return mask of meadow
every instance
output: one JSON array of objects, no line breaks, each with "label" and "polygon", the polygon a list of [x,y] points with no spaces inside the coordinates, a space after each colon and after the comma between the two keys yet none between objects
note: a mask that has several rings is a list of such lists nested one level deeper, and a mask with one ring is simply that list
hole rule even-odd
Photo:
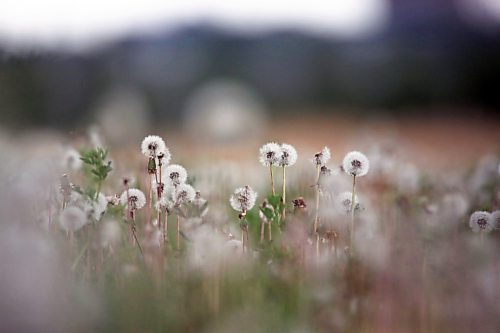
[{"label": "meadow", "polygon": [[184,133],[156,129],[125,145],[107,144],[106,134],[95,130],[67,136],[2,134],[0,176],[2,190],[0,199],[2,230],[0,237],[0,327],[2,332],[448,332],[498,332],[500,328],[500,178],[499,131],[495,124],[441,121],[418,127],[415,120],[401,125],[403,134],[393,134],[393,127],[376,122],[358,124],[355,120],[311,123],[298,118],[236,145],[208,143]]}]

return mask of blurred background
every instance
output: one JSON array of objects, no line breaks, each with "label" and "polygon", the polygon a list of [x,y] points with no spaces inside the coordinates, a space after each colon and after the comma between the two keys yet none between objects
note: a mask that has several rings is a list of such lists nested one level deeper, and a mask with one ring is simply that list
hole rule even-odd
[{"label": "blurred background", "polygon": [[[97,125],[118,142],[138,131],[136,141],[150,128],[186,130],[202,142],[225,142],[248,135],[273,137],[269,124],[277,124],[276,131],[289,120],[308,137],[329,130],[335,132],[363,122],[392,124],[402,121],[407,123],[382,128],[382,132],[409,131],[416,125],[415,136],[423,140],[421,125],[432,124],[436,137],[431,136],[430,143],[450,140],[449,133],[469,132],[464,144],[475,140],[474,132],[487,137],[470,147],[470,151],[495,146],[498,141],[500,94],[500,2],[496,0],[390,0],[274,1],[263,4],[247,1],[230,2],[217,0],[154,1],[93,1],[79,2],[50,0],[42,2],[22,0],[0,4],[0,119],[2,127],[18,131],[36,129],[54,129],[65,131]],[[335,127],[320,127],[326,123]]]}]

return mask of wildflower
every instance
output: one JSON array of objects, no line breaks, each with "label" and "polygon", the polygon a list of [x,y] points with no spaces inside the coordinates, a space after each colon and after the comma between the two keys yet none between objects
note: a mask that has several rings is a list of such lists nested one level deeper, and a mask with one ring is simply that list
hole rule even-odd
[{"label": "wildflower", "polygon": [[303,209],[307,207],[307,205],[303,197],[298,197],[292,201],[294,208],[301,209]]},{"label": "wildflower", "polygon": [[234,193],[230,198],[230,203],[233,209],[240,212],[245,212],[251,209],[255,204],[257,197],[257,193],[248,185],[243,187],[237,188]]},{"label": "wildflower", "polygon": [[176,187],[177,186],[186,182],[187,178],[187,172],[185,168],[180,165],[174,164],[168,166],[165,170],[164,177],[164,183],[168,185]]},{"label": "wildflower", "polygon": [[[352,196],[353,198],[352,192],[343,192],[338,195],[337,200],[336,199],[338,209],[347,213],[351,212],[352,206]],[[359,202],[357,196],[354,196],[355,200],[355,210],[359,210],[360,208]]]},{"label": "wildflower", "polygon": [[158,157],[159,154],[164,154],[164,156],[167,152],[167,149],[164,141],[161,137],[153,135],[149,135],[151,136],[148,136],[142,141],[141,146],[141,150],[144,155],[150,158],[154,158]]},{"label": "wildflower", "polygon": [[321,166],[325,166],[328,161],[330,160],[331,156],[330,150],[329,148],[325,146],[321,151],[315,154],[313,160],[312,160],[314,165]]},{"label": "wildflower", "polygon": [[269,142],[261,147],[259,151],[259,159],[260,163],[264,166],[269,166],[278,165],[279,162],[281,157],[281,149],[280,145],[274,142]]},{"label": "wildflower", "polygon": [[196,193],[194,189],[191,185],[182,183],[182,184],[178,185],[174,191],[173,194],[173,200],[176,206],[179,206],[183,204],[188,203],[194,200]]},{"label": "wildflower", "polygon": [[320,171],[320,175],[324,176],[328,176],[332,175],[332,170],[326,166],[324,165],[322,165]]},{"label": "wildflower", "polygon": [[282,144],[281,147],[281,155],[279,161],[279,165],[283,167],[286,167],[294,165],[296,163],[298,156],[295,148],[292,146],[288,144]]},{"label": "wildflower", "polygon": [[479,231],[489,232],[493,230],[494,226],[494,222],[492,216],[489,212],[483,211],[477,211],[473,213],[472,214],[469,221],[469,225],[473,232],[481,232]]},{"label": "wildflower", "polygon": [[123,192],[120,198],[120,203],[128,208],[128,209],[133,210],[141,209],[146,203],[146,198],[144,194],[141,190],[135,188],[131,188]]},{"label": "wildflower", "polygon": [[491,213],[491,217],[493,222],[493,225],[496,230],[500,230],[500,210],[497,210]]},{"label": "wildflower", "polygon": [[357,151],[354,151],[347,153],[343,160],[343,168],[346,173],[352,176],[360,177],[366,175],[369,169],[369,161],[367,157],[363,154]]},{"label": "wildflower", "polygon": [[83,227],[87,222],[86,216],[84,212],[80,208],[73,206],[69,206],[62,211],[59,218],[59,223],[62,228],[66,231],[76,231]]},{"label": "wildflower", "polygon": [[155,208],[158,210],[160,210],[164,209],[168,212],[169,212],[173,209],[173,205],[174,205],[172,201],[168,199],[167,198],[166,196],[162,196],[155,204]]}]

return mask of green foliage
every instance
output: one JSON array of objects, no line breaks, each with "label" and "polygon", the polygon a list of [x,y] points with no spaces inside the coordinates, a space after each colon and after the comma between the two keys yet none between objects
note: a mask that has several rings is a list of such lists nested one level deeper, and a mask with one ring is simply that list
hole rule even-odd
[{"label": "green foliage", "polygon": [[88,150],[81,153],[81,160],[85,163],[86,169],[90,174],[91,178],[95,183],[99,183],[105,180],[108,175],[112,170],[111,161],[106,161],[108,150],[103,149],[99,147],[94,149]]},{"label": "green foliage", "polygon": [[86,188],[84,192],[89,198],[96,199],[100,191],[101,186],[102,182],[106,179],[108,175],[112,170],[111,161],[107,160],[108,150],[99,147],[93,149],[87,150],[82,152],[80,159],[84,162],[85,166],[84,171],[85,169],[86,174],[94,186],[89,188]]}]

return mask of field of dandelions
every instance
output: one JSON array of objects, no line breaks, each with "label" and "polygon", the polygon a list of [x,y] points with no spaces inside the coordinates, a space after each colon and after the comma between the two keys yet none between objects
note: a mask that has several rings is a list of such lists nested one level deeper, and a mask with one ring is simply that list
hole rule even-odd
[{"label": "field of dandelions", "polygon": [[45,148],[29,149],[15,142],[1,144],[2,228],[0,235],[0,327],[2,332],[461,332],[500,332],[500,158],[490,154],[464,167],[438,173],[398,158],[397,151],[374,144],[371,148],[353,146],[347,154],[336,152],[334,142],[326,142],[315,151],[302,151],[291,136],[286,142],[264,141],[252,148],[249,165],[228,160],[210,164],[178,158],[180,148],[170,144],[168,132],[160,136],[144,134],[144,140],[125,150],[110,150],[97,135],[67,143],[59,149]]}]

